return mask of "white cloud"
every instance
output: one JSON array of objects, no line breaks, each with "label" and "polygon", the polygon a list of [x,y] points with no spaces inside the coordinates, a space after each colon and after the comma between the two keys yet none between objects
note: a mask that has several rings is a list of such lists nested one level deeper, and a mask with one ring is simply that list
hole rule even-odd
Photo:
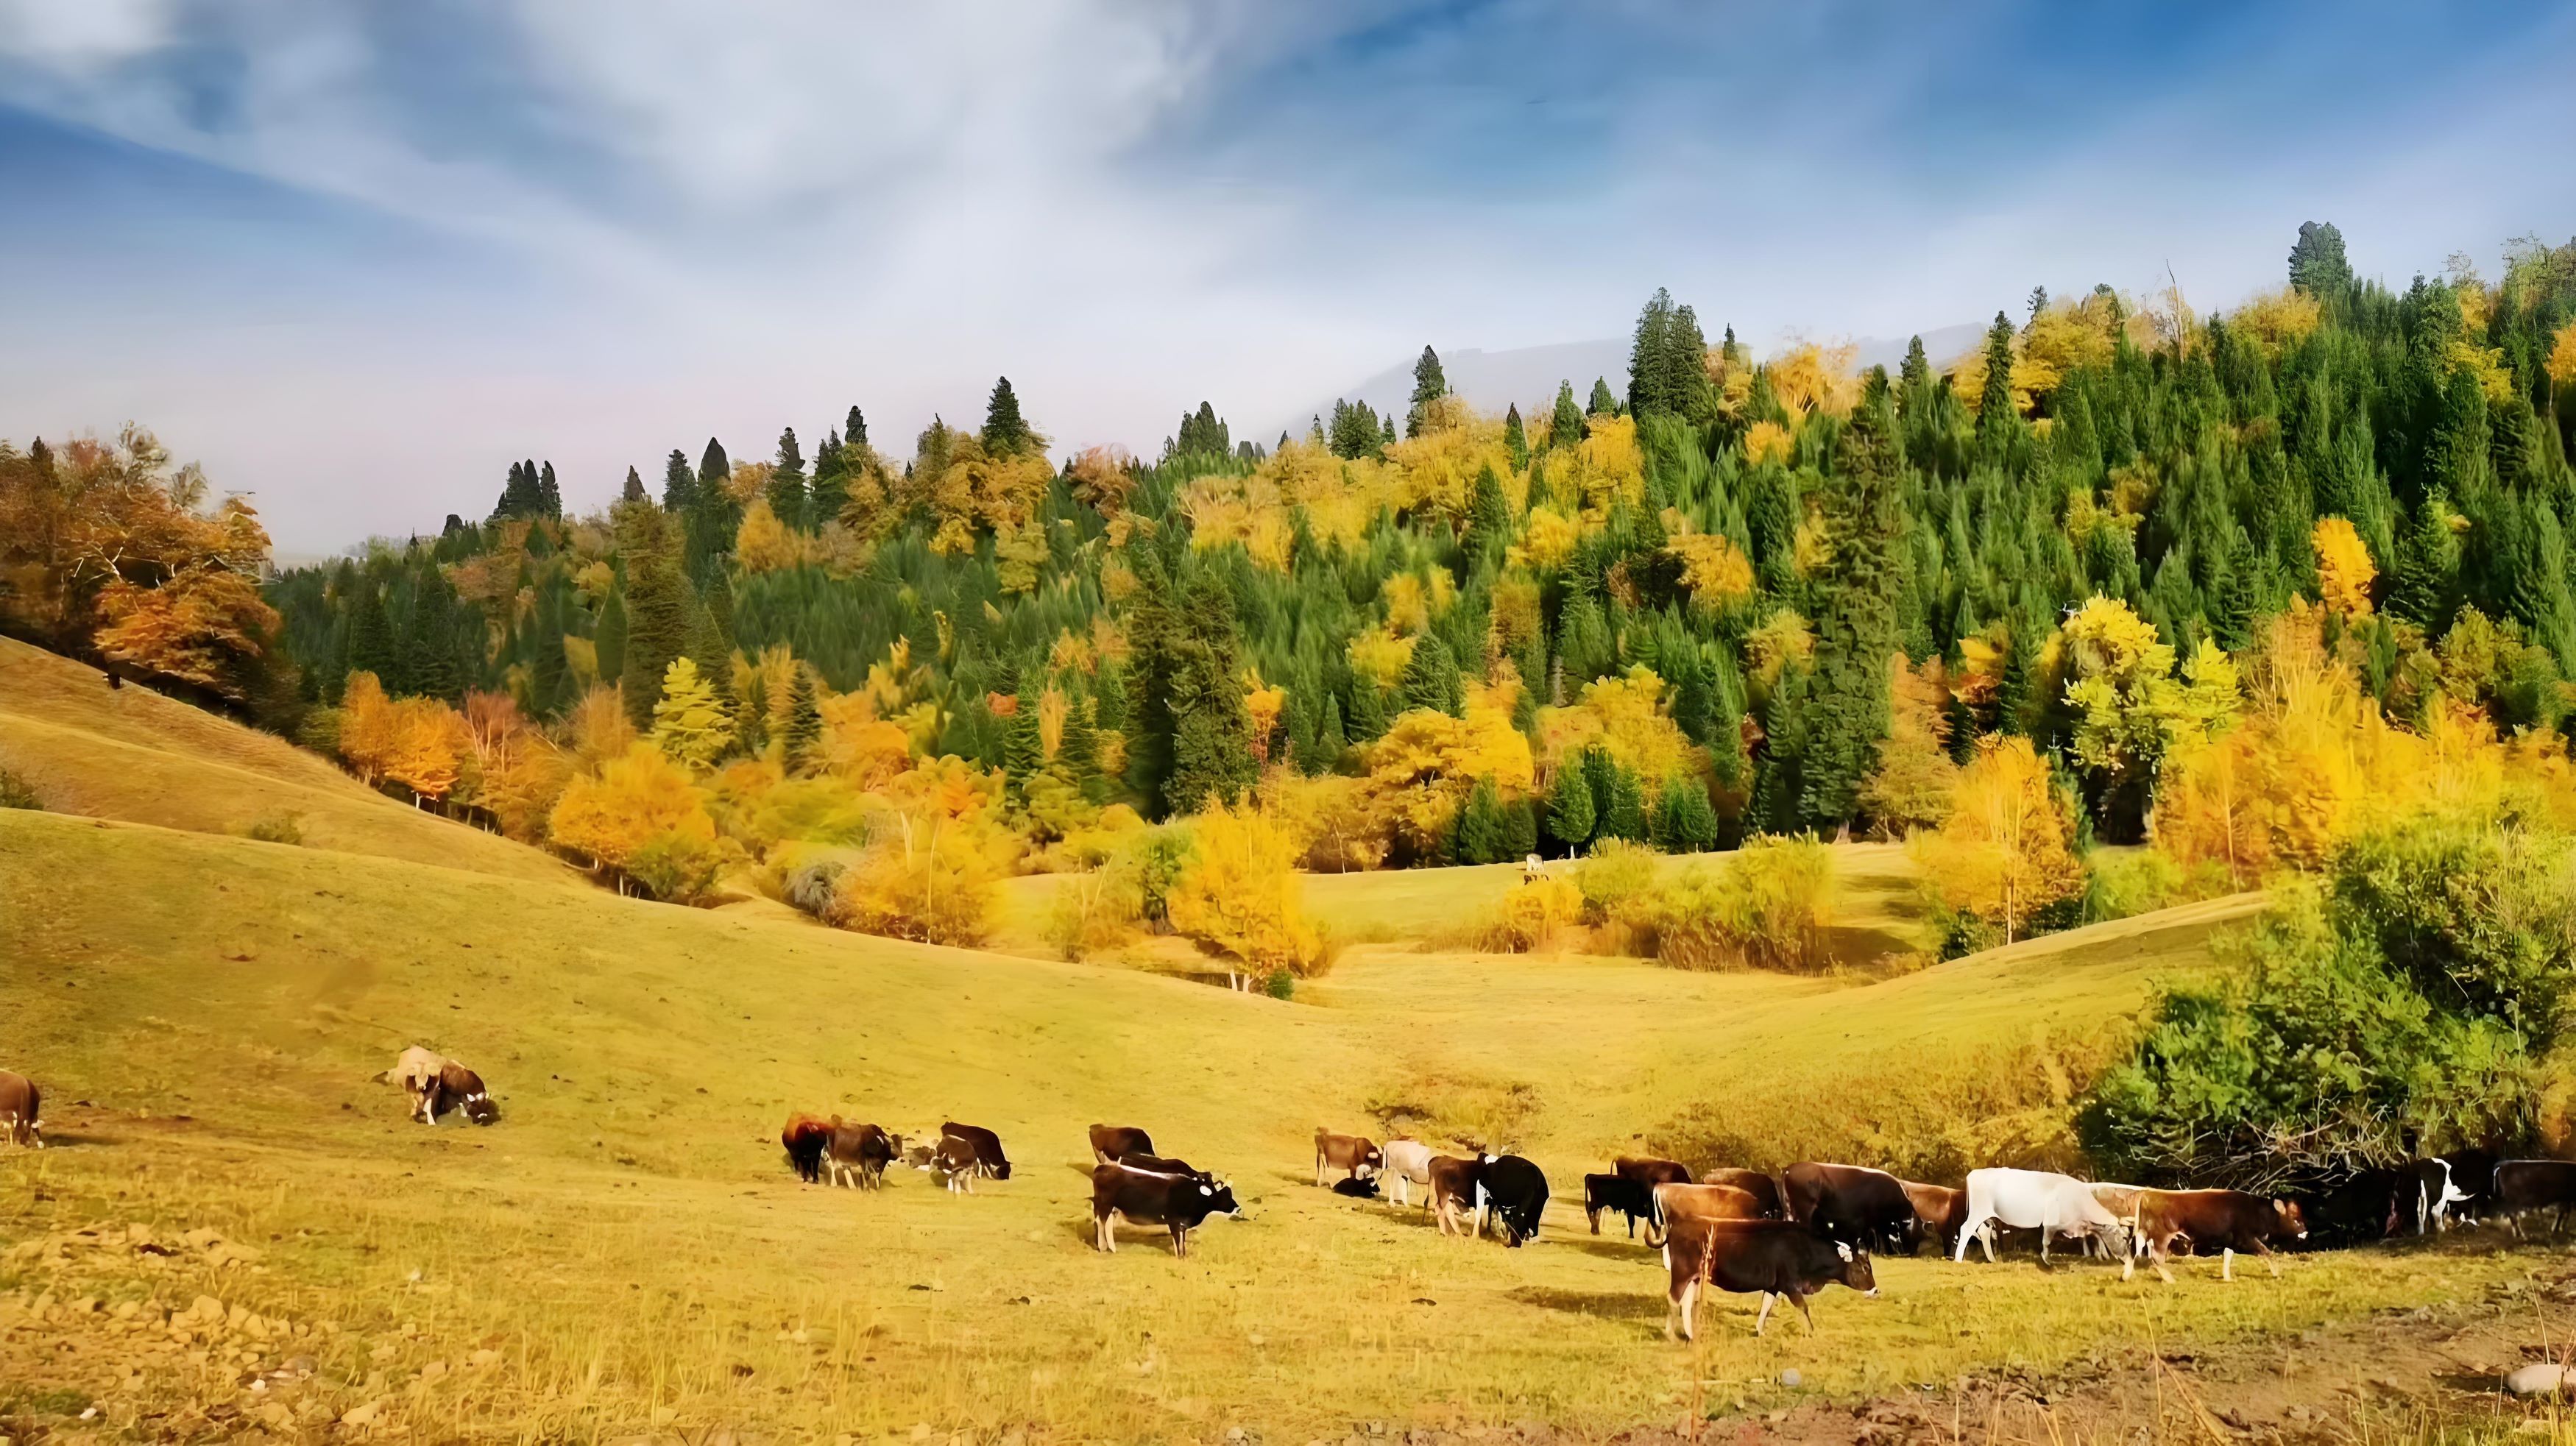
[{"label": "white cloud", "polygon": [[0,0],[0,56],[12,56],[86,73],[156,49],[167,41],[172,17],[169,0]]}]

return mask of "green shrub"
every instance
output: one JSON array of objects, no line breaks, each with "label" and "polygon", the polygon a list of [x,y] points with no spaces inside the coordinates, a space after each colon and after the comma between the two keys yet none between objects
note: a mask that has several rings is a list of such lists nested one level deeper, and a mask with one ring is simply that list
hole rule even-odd
[{"label": "green shrub", "polygon": [[18,773],[7,769],[0,769],[0,808],[41,810],[43,805],[31,783]]},{"label": "green shrub", "polygon": [[726,852],[716,840],[700,837],[681,830],[665,830],[636,849],[623,867],[626,877],[652,899],[678,903],[694,902],[710,892],[726,861]]},{"label": "green shrub", "polygon": [[1284,1001],[1292,999],[1295,991],[1295,976],[1285,968],[1274,971],[1265,982],[1265,991],[1270,998]]},{"label": "green shrub", "polygon": [[2222,948],[2222,977],[2170,986],[2150,1008],[2135,1053],[2100,1076],[2077,1113],[2078,1135],[2100,1166],[2120,1177],[2263,1188],[2296,1178],[2323,1178],[2469,1144],[2515,1147],[2531,1136],[2538,1103],[2536,1058],[2554,1041],[2567,985],[2576,978],[2576,897],[2567,884],[2564,843],[2465,824],[2420,821],[2354,838],[2338,853],[2323,891],[2302,890]]},{"label": "green shrub", "polygon": [[1658,854],[1646,845],[1615,838],[1605,838],[1595,843],[1573,872],[1581,894],[1586,922],[1622,928],[1643,927],[1653,912],[1661,865]]},{"label": "green shrub", "polygon": [[303,840],[300,824],[300,815],[292,812],[279,811],[263,815],[249,824],[245,830],[246,837],[258,841],[299,846]]},{"label": "green shrub", "polygon": [[1061,958],[1076,962],[1130,943],[1143,930],[1145,901],[1144,866],[1141,850],[1121,850],[1094,870],[1064,876],[1051,901],[1045,931],[1048,944]]},{"label": "green shrub", "polygon": [[2081,899],[2081,922],[2092,923],[2131,917],[2182,902],[2186,894],[2184,871],[2171,857],[2152,849],[2105,848],[2096,849],[2086,861],[2086,887]]},{"label": "green shrub", "polygon": [[1710,969],[1746,967],[1797,972],[1819,972],[1831,962],[1829,940],[1834,908],[1834,869],[1829,847],[1811,838],[1765,838],[1747,843],[1717,869],[1692,871],[1664,890],[1655,911],[1656,958],[1681,968]]}]

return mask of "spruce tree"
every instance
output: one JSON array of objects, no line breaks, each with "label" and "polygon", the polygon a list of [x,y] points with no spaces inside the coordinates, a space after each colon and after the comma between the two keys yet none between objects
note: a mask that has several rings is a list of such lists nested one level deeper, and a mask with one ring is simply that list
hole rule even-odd
[{"label": "spruce tree", "polygon": [[411,694],[453,702],[461,701],[465,683],[458,661],[453,618],[453,595],[441,572],[432,566],[415,585],[413,605],[405,638],[400,648],[408,660],[403,690]]},{"label": "spruce tree", "polygon": [[984,451],[995,457],[1018,456],[1032,446],[1032,433],[1022,417],[1019,405],[1009,379],[1005,376],[997,379],[989,397],[987,414],[980,436]]},{"label": "spruce tree", "polygon": [[2389,606],[2391,611],[2437,633],[2457,611],[2450,603],[2457,548],[2448,522],[2448,495],[2438,487],[2426,495],[2400,544]]},{"label": "spruce tree", "polygon": [[1499,554],[1511,537],[1512,521],[1509,506],[1499,479],[1489,464],[1480,468],[1471,492],[1466,528],[1461,544],[1471,567],[1479,560]]},{"label": "spruce tree", "polygon": [[1095,728],[1102,730],[1126,730],[1130,722],[1126,691],[1119,668],[1104,663],[1095,678],[1094,715]]},{"label": "spruce tree", "polygon": [[2328,301],[2342,296],[2351,286],[2353,278],[2339,229],[2330,223],[2302,222],[2288,261],[2288,278],[2293,288]]},{"label": "spruce tree", "polygon": [[1255,781],[1257,765],[1251,746],[1251,729],[1242,694],[1240,652],[1233,598],[1221,578],[1211,572],[1198,572],[1187,581],[1179,614],[1171,690],[1174,721],[1171,771],[1162,797],[1165,812],[1196,812],[1213,799],[1230,802]]},{"label": "spruce tree", "polygon": [[1677,773],[1665,779],[1656,812],[1655,835],[1658,843],[1671,853],[1703,853],[1715,847],[1719,836],[1719,821],[1702,785],[1686,773]]},{"label": "spruce tree", "polygon": [[525,643],[528,670],[529,710],[540,722],[555,716],[569,703],[568,672],[564,646],[565,627],[562,598],[558,589],[550,588],[539,591]]},{"label": "spruce tree", "polygon": [[691,596],[666,522],[656,513],[631,514],[626,539],[626,634],[623,664],[619,674],[628,714],[639,730],[650,728],[667,669],[687,650]]},{"label": "spruce tree", "polygon": [[1388,701],[1385,693],[1371,677],[1354,674],[1350,684],[1350,704],[1344,713],[1349,743],[1367,743],[1383,736],[1390,721]]},{"label": "spruce tree", "polygon": [[1499,796],[1491,777],[1478,777],[1474,783],[1457,819],[1453,845],[1456,862],[1465,865],[1479,865],[1500,862],[1509,857],[1504,839]]},{"label": "spruce tree", "polygon": [[1406,428],[1406,436],[1419,436],[1429,405],[1450,392],[1441,363],[1434,349],[1426,344],[1414,370],[1414,387],[1411,395]]},{"label": "spruce tree", "polygon": [[1874,771],[1890,721],[1889,664],[1899,645],[1896,604],[1903,590],[1903,529],[1895,425],[1881,372],[1874,375],[1867,399],[1852,412],[1837,442],[1835,472],[1826,479],[1822,516],[1833,565],[1819,592],[1813,702],[1801,810],[1803,821],[1824,833],[1838,832],[1858,813],[1861,786]]},{"label": "spruce tree", "polygon": [[1076,696],[1070,701],[1063,723],[1054,765],[1065,777],[1084,788],[1088,796],[1099,779],[1097,732],[1093,723],[1093,708],[1090,700]]},{"label": "spruce tree", "polygon": [[1642,782],[1633,769],[1623,764],[1613,763],[1609,773],[1608,807],[1603,809],[1601,797],[1596,796],[1596,811],[1600,813],[1600,830],[1602,834],[1632,842],[1646,842],[1650,831],[1645,809],[1645,798]]},{"label": "spruce tree", "polygon": [[866,422],[860,407],[854,404],[849,408],[843,431],[844,448],[853,453],[864,453],[869,446]]},{"label": "spruce tree", "polygon": [[348,671],[373,673],[382,685],[395,665],[396,642],[380,588],[375,578],[362,572],[355,575],[355,600],[349,605],[351,618],[348,640]]},{"label": "spruce tree", "polygon": [[2013,402],[2011,379],[2012,343],[2016,332],[2005,313],[1999,311],[1988,333],[1986,345],[1986,373],[1981,393],[1975,435],[1979,458],[1989,465],[2001,465],[2020,419]]},{"label": "spruce tree", "polygon": [[628,625],[621,592],[612,591],[603,606],[594,629],[593,638],[598,682],[604,684],[616,684],[622,681]]},{"label": "spruce tree", "polygon": [[1512,471],[1527,471],[1530,463],[1530,450],[1523,421],[1515,403],[1508,406],[1505,424],[1504,442]]},{"label": "spruce tree", "polygon": [[1597,377],[1586,408],[1587,416],[1616,416],[1619,410],[1617,399],[1608,387],[1605,378]]},{"label": "spruce tree", "polygon": [[1348,745],[1339,697],[1327,692],[1318,729],[1316,754],[1307,770],[1311,774],[1323,774],[1337,766]]},{"label": "spruce tree", "polygon": [[1642,309],[1633,332],[1628,397],[1630,414],[1641,417],[1675,410],[1667,364],[1671,328],[1674,320],[1674,305],[1667,289],[1659,287]]},{"label": "spruce tree", "polygon": [[824,730],[812,670],[800,661],[793,665],[784,733],[786,764],[791,771],[807,771],[819,765]]},{"label": "spruce tree", "polygon": [[683,452],[675,447],[667,458],[662,503],[664,510],[675,517],[685,515],[694,503],[697,487],[697,477],[690,467]]},{"label": "spruce tree", "polygon": [[539,479],[539,513],[547,518],[560,519],[562,515],[562,501],[553,466],[550,460],[542,464]]},{"label": "spruce tree", "polygon": [[1584,412],[1577,406],[1570,380],[1561,380],[1559,390],[1551,412],[1548,448],[1553,449],[1571,447],[1582,439],[1584,427]]},{"label": "spruce tree", "polygon": [[1506,861],[1529,857],[1537,853],[1539,841],[1539,799],[1521,798],[1504,803],[1501,815],[1503,848],[1502,859]]},{"label": "spruce tree", "polygon": [[1422,709],[1459,716],[1463,709],[1463,681],[1447,645],[1434,633],[1426,632],[1415,639],[1413,651],[1399,687],[1402,711]]},{"label": "spruce tree", "polygon": [[1003,762],[1007,785],[1013,800],[1025,804],[1027,784],[1045,767],[1043,739],[1033,693],[1023,691],[1006,727]]},{"label": "spruce tree", "polygon": [[1579,853],[1595,834],[1596,814],[1592,790],[1584,769],[1577,760],[1568,760],[1558,768],[1550,791],[1546,822],[1547,835],[1556,841],[1569,857]]},{"label": "spruce tree", "polygon": [[737,716],[737,748],[746,756],[757,759],[767,751],[769,737],[769,709],[766,673],[752,669],[745,681],[742,706]]},{"label": "spruce tree", "polygon": [[782,524],[792,529],[807,529],[807,482],[802,456],[792,427],[782,431],[766,494],[772,510]]},{"label": "spruce tree", "polygon": [[1561,607],[1554,651],[1569,694],[1609,672],[1613,664],[1612,642],[1606,618],[1598,601],[1587,586],[1574,592]]},{"label": "spruce tree", "polygon": [[682,654],[692,661],[698,673],[717,689],[729,691],[732,683],[731,646],[702,595],[688,598],[686,613],[687,620]]},{"label": "spruce tree", "polygon": [[837,433],[827,431],[825,443],[819,450],[809,494],[808,511],[810,525],[818,532],[826,525],[838,520],[848,501],[848,479],[855,455],[840,439]]}]

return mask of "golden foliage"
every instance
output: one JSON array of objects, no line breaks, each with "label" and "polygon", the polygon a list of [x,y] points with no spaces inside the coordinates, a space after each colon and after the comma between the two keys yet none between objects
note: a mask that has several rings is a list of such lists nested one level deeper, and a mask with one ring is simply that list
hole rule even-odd
[{"label": "golden foliage", "polygon": [[597,773],[578,776],[565,788],[550,816],[550,834],[557,844],[622,870],[648,845],[667,835],[711,846],[715,839],[714,827],[687,772],[649,744],[637,741],[621,756],[608,760]]},{"label": "golden foliage", "polygon": [[248,665],[264,651],[281,618],[262,600],[255,579],[222,565],[191,563],[156,587],[140,587],[121,576],[109,580],[99,599],[104,625],[95,636],[95,645],[106,657],[237,700],[244,698]]},{"label": "golden foliage", "polygon": [[1571,469],[1555,485],[1571,489],[1568,495],[1579,497],[1587,515],[1605,516],[1613,500],[1635,503],[1643,498],[1644,464],[1633,417],[1622,415],[1592,417],[1586,438],[1574,449]]},{"label": "golden foliage", "polygon": [[1798,420],[1820,414],[1843,417],[1859,402],[1863,381],[1855,369],[1858,347],[1849,343],[1823,344],[1802,340],[1765,365],[1775,398]]},{"label": "golden foliage", "polygon": [[1786,464],[1793,450],[1795,437],[1787,428],[1768,419],[1756,421],[1746,432],[1742,441],[1747,462],[1754,464],[1771,463]]},{"label": "golden foliage", "polygon": [[2321,303],[2314,294],[2286,286],[2251,298],[2228,319],[2234,329],[2259,341],[2268,355],[2277,357],[2280,351],[2312,334],[2321,323]]},{"label": "golden foliage", "polygon": [[870,794],[871,844],[862,857],[844,872],[825,917],[829,923],[861,932],[939,944],[972,945],[988,931],[999,883],[1016,848],[1012,836],[998,824],[1004,782],[1000,774],[981,771],[952,756],[928,761],[890,779]]},{"label": "golden foliage", "polygon": [[1076,500],[1108,517],[1123,510],[1137,482],[1132,469],[1134,458],[1122,447],[1110,445],[1086,448],[1074,458],[1067,470],[1070,489]]},{"label": "golden foliage", "polygon": [[1271,747],[1287,697],[1286,689],[1263,684],[1256,670],[1248,674],[1244,708],[1249,718],[1252,738],[1251,749],[1257,761],[1266,765],[1270,760]]},{"label": "golden foliage", "polygon": [[1585,902],[1582,892],[1572,881],[1542,874],[1517,880],[1494,905],[1474,933],[1476,948],[1497,953],[1531,953],[1548,948],[1558,937],[1581,922]]},{"label": "golden foliage", "polygon": [[1442,398],[1430,408],[1422,432],[1387,447],[1386,460],[1400,478],[1394,497],[1396,505],[1455,521],[1464,520],[1479,472],[1490,468],[1498,479],[1509,477],[1513,469],[1504,442],[1501,420],[1476,414],[1455,396]]},{"label": "golden foliage", "polygon": [[1530,508],[1521,540],[1508,551],[1511,563],[1544,572],[1560,571],[1574,556],[1587,530],[1579,520],[1560,513],[1548,505],[1542,504]]},{"label": "golden foliage", "polygon": [[1382,689],[1395,687],[1410,662],[1415,640],[1409,636],[1399,636],[1390,625],[1382,625],[1354,636],[1347,646],[1347,656],[1353,672]]},{"label": "golden foliage", "polygon": [[1541,754],[1551,774],[1597,744],[1641,779],[1650,798],[1658,797],[1665,780],[1677,773],[1702,773],[1705,757],[1662,709],[1665,682],[1652,669],[1634,664],[1622,675],[1599,679],[1585,685],[1578,701],[1571,706],[1539,709],[1536,726]]},{"label": "golden foliage", "polygon": [[1723,534],[1685,533],[1671,538],[1664,549],[1682,562],[1682,584],[1690,591],[1694,607],[1704,611],[1718,611],[1749,598],[1754,588],[1754,574],[1748,558]]},{"label": "golden foliage", "polygon": [[1937,657],[1914,669],[1900,652],[1889,660],[1891,695],[1891,731],[1881,748],[1879,767],[1863,785],[1862,802],[1879,837],[1903,838],[1923,829],[1938,827],[1948,816],[1960,771],[1947,752],[1951,729],[1948,711],[1950,696],[1943,663]]},{"label": "golden foliage", "polygon": [[2571,320],[2556,332],[2546,365],[2547,374],[2558,385],[2576,385],[2576,320]]},{"label": "golden foliage", "polygon": [[2318,519],[2311,532],[2323,603],[2346,619],[2367,616],[2372,612],[2370,589],[2376,573],[2368,548],[2350,521],[2337,515]]},{"label": "golden foliage", "polygon": [[705,769],[730,750],[735,736],[732,714],[712,683],[702,676],[693,660],[683,655],[673,660],[665,670],[663,695],[654,706],[653,742],[665,755],[690,768]]},{"label": "golden foliage", "polygon": [[1242,961],[1256,973],[1283,969],[1303,977],[1319,972],[1325,958],[1318,934],[1304,914],[1302,880],[1294,867],[1302,847],[1290,828],[1255,801],[1236,807],[1218,806],[1190,820],[1191,853],[1168,897],[1168,915],[1175,930],[1206,947]]},{"label": "golden foliage", "polygon": [[1491,650],[1498,653],[1508,651],[1543,635],[1542,593],[1538,581],[1524,570],[1512,569],[1495,578],[1489,594],[1489,633]]},{"label": "golden foliage", "polygon": [[2027,932],[2031,917],[2048,905],[2082,890],[2083,868],[2068,845],[2074,829],[2063,799],[2053,784],[2049,764],[2019,735],[1990,735],[1979,741],[1978,755],[1961,773],[1948,819],[1937,832],[1916,835],[1909,848],[1932,891],[1946,907],[2003,929],[2007,944]]},{"label": "golden foliage", "polygon": [[1179,492],[1179,506],[1191,521],[1193,548],[1209,550],[1237,543],[1264,569],[1284,575],[1292,562],[1294,532],[1288,509],[1275,478],[1258,470],[1247,476],[1209,474],[1190,480]]},{"label": "golden foliage", "polygon": [[2452,371],[2466,369],[2476,377],[2487,401],[2492,405],[2509,402],[2517,391],[2512,371],[2500,348],[2478,346],[2467,340],[2454,338],[2450,343],[2446,358]]},{"label": "golden foliage", "polygon": [[1828,945],[1837,907],[1835,872],[1830,848],[1815,838],[1763,838],[1752,839],[1717,866],[1691,869],[1657,892],[1652,906],[1656,958],[1677,967],[1697,969],[1753,968],[1808,973],[1820,972],[1832,962]]},{"label": "golden foliage", "polygon": [[737,531],[734,546],[736,561],[746,572],[759,573],[789,569],[805,565],[812,557],[811,539],[786,527],[774,513],[765,495],[752,500]]},{"label": "golden foliage", "polygon": [[637,740],[637,732],[627,716],[622,699],[622,685],[613,683],[589,689],[567,715],[563,732],[581,768],[595,769],[625,754]]},{"label": "golden foliage", "polygon": [[1803,668],[1811,665],[1815,644],[1814,630],[1805,618],[1791,609],[1784,607],[1774,611],[1749,633],[1743,645],[1754,676],[1766,691],[1777,682],[1783,669],[1792,666]]}]

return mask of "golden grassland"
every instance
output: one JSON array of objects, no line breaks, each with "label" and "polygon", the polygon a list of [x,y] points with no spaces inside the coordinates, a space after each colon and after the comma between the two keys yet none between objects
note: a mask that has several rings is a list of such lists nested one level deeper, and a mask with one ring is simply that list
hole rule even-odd
[{"label": "golden grassland", "polygon": [[[1889,1395],[1985,1372],[2055,1373],[2295,1334],[2382,1310],[2479,1301],[2551,1264],[2486,1237],[2293,1260],[2285,1280],[2121,1282],[2109,1267],[1881,1261],[1882,1300],[1822,1296],[1817,1336],[1791,1322],[1756,1340],[1748,1301],[1720,1299],[1695,1350],[1665,1344],[1662,1269],[1640,1244],[1582,1233],[1580,1174],[1634,1146],[1922,1162],[2045,1145],[2076,1071],[2114,1041],[2156,979],[2204,966],[2206,937],[2255,903],[2227,899],[2066,934],[1890,978],[1685,973],[1626,959],[1417,953],[1409,943],[1508,883],[1509,868],[1312,880],[1325,919],[1384,934],[1285,1003],[1134,970],[903,944],[828,931],[776,908],[681,909],[615,898],[555,866],[477,870],[485,840],[320,771],[308,786],[346,808],[339,847],[296,847],[106,818],[0,812],[0,1057],[45,1082],[57,1149],[0,1153],[0,1413],[50,1411],[62,1430],[164,1437],[336,1431],[406,1439],[583,1439],[732,1427],[794,1440],[895,1431],[1091,1440],[1215,1439],[1233,1425],[1296,1441],[1375,1421],[1432,1429],[1543,1421],[1584,1435],[1813,1399]],[[1522,1149],[1558,1186],[1543,1238],[1527,1250],[1442,1238],[1421,1217],[1312,1187],[1311,1130],[1373,1127],[1372,1107]],[[799,1187],[782,1166],[775,1133],[791,1108],[842,1113],[914,1132],[956,1117],[1000,1129],[1019,1169],[964,1199],[901,1170],[881,1195]],[[1085,1125],[1144,1124],[1163,1148],[1232,1176],[1249,1218],[1210,1224],[1186,1263],[1142,1228],[1111,1258],[1090,1251]],[[50,779],[106,791],[117,730],[165,755],[175,791],[218,763],[288,782],[301,764],[221,725],[119,720],[133,689],[102,704],[7,696],[4,764],[22,768],[32,711],[72,718],[39,753]],[[497,1127],[420,1129],[372,1074],[417,1041],[477,1065],[505,1107]],[[1898,855],[1852,849],[1853,919],[1903,933]],[[246,1381],[288,1361],[303,1369],[254,1394]]]}]

